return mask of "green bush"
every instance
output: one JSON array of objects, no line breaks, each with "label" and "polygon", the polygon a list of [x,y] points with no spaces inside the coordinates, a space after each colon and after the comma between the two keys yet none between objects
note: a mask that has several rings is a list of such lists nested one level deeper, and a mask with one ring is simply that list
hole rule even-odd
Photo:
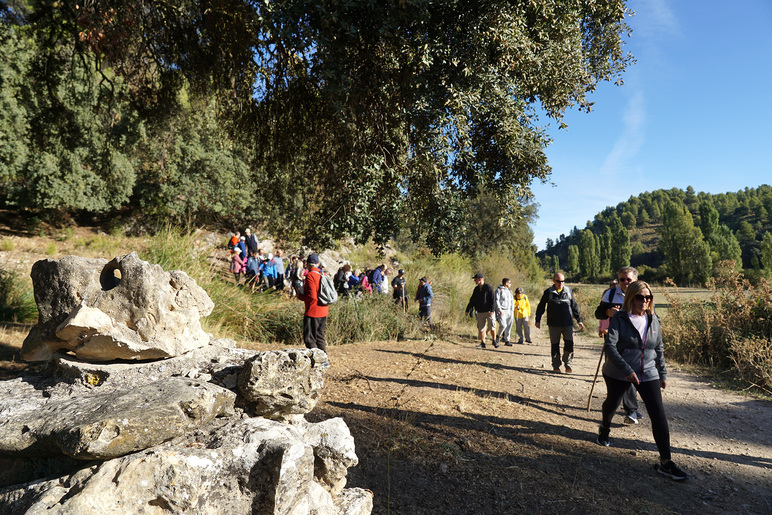
[{"label": "green bush", "polygon": [[351,297],[343,298],[337,303],[330,307],[330,315],[327,322],[327,342],[332,345],[365,341],[395,340],[411,331],[414,327],[410,318],[396,306],[390,295],[373,294],[359,299]]},{"label": "green bush", "polygon": [[[602,293],[609,286],[597,285],[577,285],[572,287],[575,299],[576,299],[585,329],[586,336],[597,336],[598,326],[599,321],[594,316],[595,310],[599,304]],[[531,302],[534,313],[539,299]]]},{"label": "green bush", "polygon": [[31,285],[25,283],[19,273],[15,270],[10,270],[0,269],[0,320],[14,322],[31,323],[37,321],[38,313]]}]

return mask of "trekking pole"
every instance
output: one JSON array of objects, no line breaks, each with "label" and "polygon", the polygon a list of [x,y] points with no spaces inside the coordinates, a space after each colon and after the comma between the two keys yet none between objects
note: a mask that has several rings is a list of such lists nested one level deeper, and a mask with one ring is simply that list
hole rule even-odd
[{"label": "trekking pole", "polygon": [[592,394],[594,390],[595,383],[596,383],[599,372],[599,371],[604,354],[603,350],[602,350],[598,363],[596,370],[596,371],[592,384],[588,400],[587,407],[587,411],[589,414],[591,404]]}]

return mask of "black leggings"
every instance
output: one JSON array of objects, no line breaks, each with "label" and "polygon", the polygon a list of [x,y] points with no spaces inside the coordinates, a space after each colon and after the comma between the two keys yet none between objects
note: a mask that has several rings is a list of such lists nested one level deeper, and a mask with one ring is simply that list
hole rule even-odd
[{"label": "black leggings", "polygon": [[[660,379],[640,383],[635,386],[646,407],[648,413],[651,420],[653,436],[662,460],[671,460],[669,428],[662,401]],[[603,375],[607,388],[607,397],[602,406],[602,418],[601,427],[609,429],[614,414],[619,406],[622,397],[631,384],[629,381],[616,379]]]}]

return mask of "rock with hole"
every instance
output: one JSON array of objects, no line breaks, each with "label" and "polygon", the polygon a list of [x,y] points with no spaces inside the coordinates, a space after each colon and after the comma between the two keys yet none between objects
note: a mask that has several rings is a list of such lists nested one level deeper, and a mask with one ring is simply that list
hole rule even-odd
[{"label": "rock with hole", "polygon": [[23,343],[22,358],[28,361],[49,361],[60,350],[70,351],[83,360],[101,362],[119,359],[136,360],[158,359],[176,356],[209,343],[212,336],[201,329],[200,318],[211,313],[214,305],[207,293],[183,271],[164,271],[160,266],[147,263],[133,253],[109,261],[72,256],[38,261],[33,265],[31,274],[40,320]]}]

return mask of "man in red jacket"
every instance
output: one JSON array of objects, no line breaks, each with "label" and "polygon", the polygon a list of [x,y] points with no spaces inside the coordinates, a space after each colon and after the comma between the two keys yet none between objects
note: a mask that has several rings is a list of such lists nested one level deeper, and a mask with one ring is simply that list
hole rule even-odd
[{"label": "man in red jacket", "polygon": [[304,343],[307,348],[317,348],[326,352],[325,329],[329,309],[327,305],[320,305],[318,299],[322,271],[320,269],[320,263],[318,255],[314,253],[308,256],[305,267],[309,270],[304,282],[303,293],[298,295],[299,299],[304,301],[305,307],[303,330]]}]

